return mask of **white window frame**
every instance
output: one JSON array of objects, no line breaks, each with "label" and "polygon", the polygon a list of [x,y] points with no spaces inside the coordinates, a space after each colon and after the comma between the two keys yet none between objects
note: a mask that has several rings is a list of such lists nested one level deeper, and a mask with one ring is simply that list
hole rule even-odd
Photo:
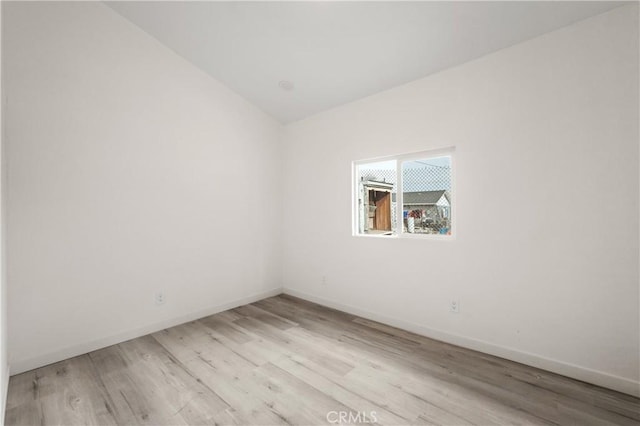
[{"label": "white window frame", "polygon": [[[352,161],[351,185],[352,189],[352,236],[359,237],[385,239],[419,239],[449,241],[455,240],[457,233],[457,204],[455,146],[410,153]],[[446,156],[451,158],[451,204],[449,210],[451,225],[451,235],[431,234],[421,234],[404,232],[403,219],[403,191],[402,164],[407,161],[422,160]],[[358,166],[366,164],[386,161],[396,161],[396,222],[396,233],[392,235],[359,233],[359,217],[357,170]]]}]

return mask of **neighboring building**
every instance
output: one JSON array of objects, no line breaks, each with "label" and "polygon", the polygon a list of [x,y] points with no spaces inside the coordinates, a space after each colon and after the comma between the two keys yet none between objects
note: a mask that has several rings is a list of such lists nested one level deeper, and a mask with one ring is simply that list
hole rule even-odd
[{"label": "neighboring building", "polygon": [[430,218],[434,220],[440,220],[450,218],[450,196],[448,191],[442,190],[436,191],[405,192],[403,195],[403,211],[412,211],[417,210],[421,211],[421,217]]}]

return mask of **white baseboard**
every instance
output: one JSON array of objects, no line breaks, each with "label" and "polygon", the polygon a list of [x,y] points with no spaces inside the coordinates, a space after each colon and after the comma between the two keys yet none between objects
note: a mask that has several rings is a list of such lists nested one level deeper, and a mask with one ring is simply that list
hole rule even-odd
[{"label": "white baseboard", "polygon": [[358,316],[412,332],[423,336],[510,360],[538,368],[634,396],[640,397],[640,382],[583,367],[573,364],[557,360],[472,338],[453,334],[440,330],[428,328],[421,325],[385,316],[366,310],[289,288],[284,288],[283,293]]},{"label": "white baseboard", "polygon": [[282,288],[274,288],[274,289],[252,295],[231,301],[209,308],[141,327],[136,329],[112,335],[87,342],[82,343],[54,351],[25,360],[13,361],[11,364],[11,373],[15,375],[27,371],[57,362],[76,356],[81,355],[116,344],[178,325],[227,310],[258,301],[270,297],[278,295],[282,293]]}]

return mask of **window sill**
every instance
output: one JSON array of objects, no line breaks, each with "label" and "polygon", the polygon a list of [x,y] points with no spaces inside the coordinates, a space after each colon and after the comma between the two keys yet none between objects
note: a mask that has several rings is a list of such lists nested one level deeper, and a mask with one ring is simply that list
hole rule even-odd
[{"label": "window sill", "polygon": [[352,236],[357,237],[367,238],[384,239],[394,239],[421,240],[454,241],[456,236],[452,235],[432,234],[421,234],[403,233],[401,234],[352,234]]}]

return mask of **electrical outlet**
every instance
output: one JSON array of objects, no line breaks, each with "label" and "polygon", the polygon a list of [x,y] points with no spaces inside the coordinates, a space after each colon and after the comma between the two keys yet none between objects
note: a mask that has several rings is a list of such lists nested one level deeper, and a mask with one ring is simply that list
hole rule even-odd
[{"label": "electrical outlet", "polygon": [[165,302],[165,294],[162,292],[156,292],[154,298],[156,306],[157,305],[163,305]]},{"label": "electrical outlet", "polygon": [[328,276],[324,275],[321,277],[321,281],[322,285],[327,285],[327,277]]},{"label": "electrical outlet", "polygon": [[458,300],[457,299],[453,299],[450,303],[450,312],[453,313],[459,313],[460,309],[460,304]]}]

